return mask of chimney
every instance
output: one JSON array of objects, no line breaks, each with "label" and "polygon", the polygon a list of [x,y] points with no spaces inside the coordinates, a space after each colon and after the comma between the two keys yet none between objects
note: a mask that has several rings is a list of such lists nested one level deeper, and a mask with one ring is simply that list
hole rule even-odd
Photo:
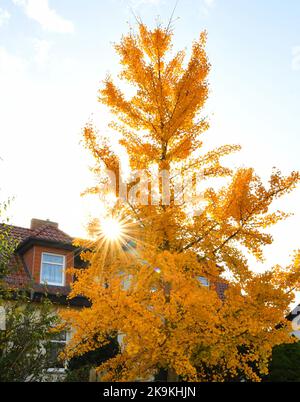
[{"label": "chimney", "polygon": [[43,220],[34,218],[32,219],[31,220],[31,224],[30,229],[32,229],[33,230],[45,225],[53,226],[54,227],[58,229],[58,223],[50,221],[49,219],[45,220]]}]

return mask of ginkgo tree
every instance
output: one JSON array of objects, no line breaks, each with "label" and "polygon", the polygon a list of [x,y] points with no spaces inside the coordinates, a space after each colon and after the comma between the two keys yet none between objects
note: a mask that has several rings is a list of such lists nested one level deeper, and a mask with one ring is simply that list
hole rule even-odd
[{"label": "ginkgo tree", "polygon": [[[263,262],[263,249],[274,240],[266,229],[289,215],[272,208],[273,201],[294,189],[300,176],[296,171],[285,177],[274,169],[266,187],[252,168],[231,169],[223,165],[223,158],[240,149],[238,145],[224,145],[207,152],[202,151],[202,134],[210,127],[203,110],[209,93],[208,78],[210,67],[205,50],[206,33],[202,32],[199,39],[193,43],[190,56],[187,62],[185,51],[172,52],[173,31],[170,26],[158,25],[152,30],[140,21],[136,31],[132,30],[115,46],[121,65],[120,80],[131,86],[132,96],[121,90],[110,76],[105,79],[99,93],[99,101],[110,109],[112,116],[109,132],[119,138],[120,145],[126,150],[129,163],[129,171],[124,179],[123,161],[107,135],[100,135],[91,122],[84,129],[85,145],[95,159],[94,173],[98,183],[86,192],[103,197],[107,215],[93,219],[89,225],[90,241],[77,240],[83,249],[82,257],[88,264],[86,268],[73,270],[76,277],[70,296],[84,295],[92,306],[81,310],[64,312],[64,318],[75,330],[66,352],[68,357],[82,355],[107,343],[109,337],[118,336],[120,340],[120,352],[97,368],[105,381],[129,381],[153,378],[161,370],[166,370],[168,380],[215,381],[238,379],[257,381],[266,374],[272,349],[275,345],[292,342],[291,329],[285,317],[296,290],[300,287],[300,254],[296,252],[294,260],[288,267],[270,267],[263,273],[255,273],[249,263],[249,254]],[[226,290],[224,298],[219,297],[216,288],[221,282]],[[210,286],[204,286],[200,278],[206,278]]]}]

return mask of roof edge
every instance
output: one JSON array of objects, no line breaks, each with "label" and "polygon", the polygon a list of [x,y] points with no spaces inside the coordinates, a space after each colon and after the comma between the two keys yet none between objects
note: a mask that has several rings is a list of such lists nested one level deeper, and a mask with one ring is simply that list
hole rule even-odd
[{"label": "roof edge", "polygon": [[21,255],[22,255],[33,246],[36,245],[45,246],[49,246],[55,248],[60,248],[65,250],[69,250],[71,251],[77,249],[77,247],[69,243],[66,243],[61,241],[46,239],[42,239],[32,236],[30,236],[18,245],[15,251]]}]

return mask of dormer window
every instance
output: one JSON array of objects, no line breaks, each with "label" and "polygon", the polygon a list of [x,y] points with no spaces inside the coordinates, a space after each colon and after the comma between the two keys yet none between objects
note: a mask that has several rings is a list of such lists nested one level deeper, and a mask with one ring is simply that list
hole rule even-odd
[{"label": "dormer window", "polygon": [[65,256],[56,254],[48,253],[42,253],[41,266],[41,283],[47,284],[49,285],[64,286],[65,261]]}]

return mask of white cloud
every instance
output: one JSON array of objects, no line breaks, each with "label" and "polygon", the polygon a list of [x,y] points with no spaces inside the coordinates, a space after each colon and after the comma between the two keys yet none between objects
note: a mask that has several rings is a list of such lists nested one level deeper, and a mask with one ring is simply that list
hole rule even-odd
[{"label": "white cloud", "polygon": [[26,68],[26,62],[22,59],[9,53],[4,47],[0,47],[0,83],[6,82],[8,77],[15,76],[13,77],[21,76],[25,70]]},{"label": "white cloud", "polygon": [[48,0],[12,0],[15,5],[21,6],[24,10],[26,15],[30,18],[36,21],[41,25],[44,30],[55,32],[64,33],[70,33],[74,31],[74,27],[72,22],[66,19],[61,16],[53,9],[51,9],[48,3]]},{"label": "white cloud", "polygon": [[1,8],[0,9],[0,27],[6,23],[10,18],[10,13],[8,11]]},{"label": "white cloud", "polygon": [[[11,223],[27,227],[31,217],[48,218],[58,222],[61,228],[72,235],[85,237],[84,225],[89,215],[89,206],[80,195],[85,188],[94,184],[88,167],[91,163],[89,156],[85,156],[82,146],[78,143],[81,138],[81,129],[92,111],[98,111],[99,106],[96,100],[96,87],[98,83],[98,75],[91,78],[82,73],[85,64],[77,65],[75,60],[51,57],[51,63],[46,64],[46,72],[40,73],[36,71],[32,54],[24,54],[24,51],[14,53],[0,45],[0,158],[0,200],[5,200],[10,197],[16,198],[8,212],[12,218]],[[35,40],[37,55],[39,50],[47,48],[41,37]],[[68,182],[63,178],[62,171],[68,172]],[[34,177],[34,180],[24,180],[24,177]],[[55,188],[54,192],[49,192],[49,188]],[[63,197],[56,196],[64,193]]]},{"label": "white cloud", "polygon": [[136,3],[143,4],[150,4],[157,5],[162,1],[160,0],[137,0]]},{"label": "white cloud", "polygon": [[215,4],[215,0],[204,0],[205,5],[209,8],[212,8]]},{"label": "white cloud", "polygon": [[51,43],[49,41],[45,40],[38,39],[34,39],[35,58],[34,58],[36,62],[39,66],[44,66],[49,60],[49,52],[51,47]]},{"label": "white cloud", "polygon": [[202,0],[202,1],[199,8],[200,12],[201,15],[208,16],[211,10],[215,7],[216,3],[216,1],[214,0]]},{"label": "white cloud", "polygon": [[148,5],[157,6],[162,3],[164,3],[164,0],[125,0],[125,2],[128,6],[133,8],[137,8],[144,5]]}]

